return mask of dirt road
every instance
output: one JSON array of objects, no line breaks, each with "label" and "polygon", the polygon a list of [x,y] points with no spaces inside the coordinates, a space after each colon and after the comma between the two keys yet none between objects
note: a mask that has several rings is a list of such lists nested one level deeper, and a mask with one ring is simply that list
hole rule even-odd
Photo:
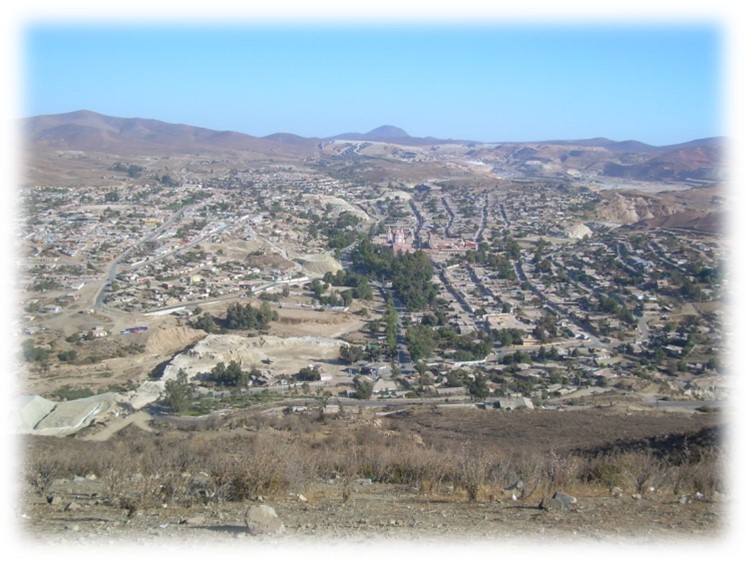
[{"label": "dirt road", "polygon": [[147,424],[153,417],[144,411],[138,411],[125,417],[120,417],[109,423],[101,430],[95,433],[82,437],[83,440],[97,441],[101,442],[107,440],[116,433],[131,424],[134,424],[146,432],[152,432],[153,429]]}]

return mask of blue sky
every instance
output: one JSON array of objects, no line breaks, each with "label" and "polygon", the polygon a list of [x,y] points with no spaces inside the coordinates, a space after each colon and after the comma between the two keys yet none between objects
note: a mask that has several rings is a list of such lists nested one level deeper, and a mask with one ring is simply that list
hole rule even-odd
[{"label": "blue sky", "polygon": [[541,25],[459,24],[418,25],[402,23],[363,26],[354,24],[172,25],[137,23],[112,27],[99,23],[72,25],[59,23],[27,25],[22,32],[22,117],[87,109],[118,117],[143,117],[222,130],[234,130],[258,136],[281,132],[320,137],[353,131],[364,132],[384,124],[400,126],[412,135],[490,141],[521,141],[605,137],[620,140],[635,139],[660,146],[727,133],[723,128],[723,36],[716,24]]}]

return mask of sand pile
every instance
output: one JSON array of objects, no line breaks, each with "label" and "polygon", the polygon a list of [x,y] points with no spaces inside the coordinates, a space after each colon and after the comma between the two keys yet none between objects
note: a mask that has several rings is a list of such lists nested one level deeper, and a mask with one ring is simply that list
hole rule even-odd
[{"label": "sand pile", "polygon": [[204,331],[185,327],[171,327],[164,329],[155,329],[148,333],[147,341],[145,344],[145,352],[152,353],[167,354],[178,350],[190,345],[204,336]]},{"label": "sand pile", "polygon": [[566,230],[568,237],[572,239],[581,239],[587,236],[591,236],[592,232],[590,228],[582,223],[577,223]]}]

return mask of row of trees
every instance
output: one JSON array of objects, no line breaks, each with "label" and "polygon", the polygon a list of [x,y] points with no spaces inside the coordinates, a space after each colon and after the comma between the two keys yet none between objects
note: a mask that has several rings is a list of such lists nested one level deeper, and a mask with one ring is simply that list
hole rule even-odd
[{"label": "row of trees", "polygon": [[[330,293],[326,293],[329,286],[327,283],[318,279],[314,279],[308,286],[312,292],[315,298],[321,305],[330,306],[350,306],[357,293],[359,298],[361,293],[355,289],[347,290],[338,292],[330,291]],[[370,288],[368,288],[368,295],[371,296]]]},{"label": "row of trees", "polygon": [[365,347],[358,345],[344,345],[340,347],[339,358],[346,364],[353,364],[359,361],[364,360],[371,362],[375,362],[380,360],[383,352],[382,348],[376,343],[368,343]]},{"label": "row of trees", "polygon": [[219,386],[235,388],[244,388],[251,384],[252,379],[260,375],[259,369],[253,368],[248,372],[243,370],[237,361],[231,360],[227,366],[224,362],[219,362],[205,377],[206,380],[214,383]]},{"label": "row of trees", "polygon": [[203,314],[196,318],[190,325],[197,329],[201,329],[209,333],[217,333],[224,329],[240,330],[238,329],[257,330],[261,331],[267,329],[271,321],[276,321],[279,317],[278,312],[271,307],[268,302],[264,301],[260,306],[255,307],[250,304],[243,305],[238,302],[230,305],[227,310],[225,319],[221,320],[209,314]]},{"label": "row of trees", "polygon": [[145,168],[141,166],[134,164],[126,164],[121,162],[117,162],[109,169],[119,172],[126,173],[128,177],[132,178],[136,178],[140,177],[145,170]]},{"label": "row of trees", "polygon": [[225,323],[228,329],[248,329],[265,330],[269,325],[270,321],[276,320],[279,318],[277,311],[273,310],[268,302],[264,302],[258,307],[254,307],[249,304],[243,305],[237,302],[228,306]]}]

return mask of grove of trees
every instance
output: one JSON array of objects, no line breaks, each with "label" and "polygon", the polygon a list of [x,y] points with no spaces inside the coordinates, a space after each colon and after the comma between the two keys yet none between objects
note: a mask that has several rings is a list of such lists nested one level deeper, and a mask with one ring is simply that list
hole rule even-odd
[{"label": "grove of trees", "polygon": [[277,311],[273,310],[267,302],[263,302],[259,307],[254,307],[249,304],[243,305],[239,303],[230,304],[227,310],[225,324],[228,329],[248,329],[265,330],[269,325],[270,321],[276,320],[279,318]]}]

